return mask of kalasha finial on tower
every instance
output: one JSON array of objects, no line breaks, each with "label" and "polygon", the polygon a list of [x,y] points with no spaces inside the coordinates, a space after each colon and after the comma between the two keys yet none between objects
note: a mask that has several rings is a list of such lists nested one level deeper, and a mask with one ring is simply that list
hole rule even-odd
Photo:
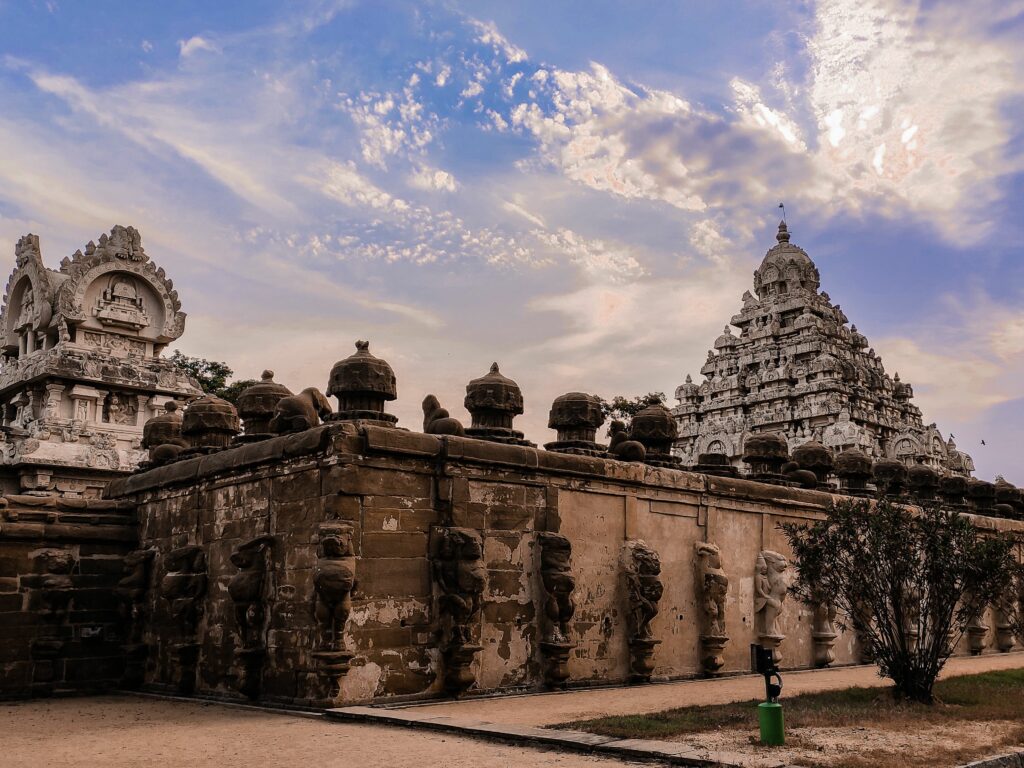
[{"label": "kalasha finial on tower", "polygon": [[785,220],[780,221],[778,228],[777,241],[781,244],[790,242],[790,234]]}]

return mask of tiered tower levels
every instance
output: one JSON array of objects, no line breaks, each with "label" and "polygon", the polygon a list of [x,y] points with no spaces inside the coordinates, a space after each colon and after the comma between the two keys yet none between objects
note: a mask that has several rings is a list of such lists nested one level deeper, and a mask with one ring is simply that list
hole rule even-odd
[{"label": "tiered tower levels", "polygon": [[820,291],[819,271],[805,251],[791,242],[786,222],[780,222],[776,245],[769,250],[754,275],[755,296],[748,291],[742,296],[743,306],[715,342],[701,370],[706,379],[698,386],[689,375],[676,391],[679,437],[673,451],[687,463],[694,464],[701,453],[723,453],[738,467],[745,437],[756,432],[776,432],[785,435],[790,450],[815,439],[836,451],[854,447],[874,458],[896,458],[910,465],[925,464],[947,474],[970,475],[974,468],[971,457],[957,450],[952,437],[945,439],[934,424],[924,425],[920,409],[914,403],[911,385],[887,374],[878,355],[826,293]]}]

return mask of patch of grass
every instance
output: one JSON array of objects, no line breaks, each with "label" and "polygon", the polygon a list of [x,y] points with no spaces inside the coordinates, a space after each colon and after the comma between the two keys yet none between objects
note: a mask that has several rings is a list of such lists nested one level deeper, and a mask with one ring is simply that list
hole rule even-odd
[{"label": "patch of grass", "polygon": [[[895,699],[891,690],[857,687],[833,691],[797,695],[783,698],[787,728],[869,726],[893,730],[927,724],[932,725],[959,720],[1024,722],[1024,668],[950,678],[938,682],[934,689],[936,703],[930,706]],[[721,705],[683,707],[645,715],[616,716],[568,723],[558,726],[621,738],[644,738],[663,739],[717,729],[757,727],[757,699],[744,702]]]}]

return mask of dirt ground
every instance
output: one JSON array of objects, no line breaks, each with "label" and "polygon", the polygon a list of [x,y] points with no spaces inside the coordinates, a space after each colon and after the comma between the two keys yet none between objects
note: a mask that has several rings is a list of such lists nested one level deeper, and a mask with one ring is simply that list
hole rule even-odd
[{"label": "dirt ground", "polygon": [[[998,722],[957,722],[954,730],[947,725],[919,727],[912,732],[865,727],[851,728],[795,728],[786,731],[787,746],[770,749],[771,756],[788,764],[799,766],[872,765],[897,766],[904,768],[954,768],[972,759],[967,753],[980,756],[991,755],[1010,750],[987,746],[998,743],[1020,727],[1020,723]],[[672,739],[699,749],[726,751],[752,756],[764,756],[767,749],[757,744],[758,734],[756,729],[723,729]],[[936,752],[941,752],[944,757],[935,757]]]},{"label": "dirt ground", "polygon": [[306,768],[356,768],[376,766],[391,768],[522,768],[526,766],[550,768],[620,767],[634,764],[537,749],[516,747],[440,734],[376,726],[339,724],[316,719],[223,707],[217,705],[128,696],[89,697],[0,704],[0,767],[5,768]]}]

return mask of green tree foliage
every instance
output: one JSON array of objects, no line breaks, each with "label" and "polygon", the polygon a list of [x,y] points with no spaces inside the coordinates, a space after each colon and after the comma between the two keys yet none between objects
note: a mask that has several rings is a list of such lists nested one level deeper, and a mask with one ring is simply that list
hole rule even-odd
[{"label": "green tree foliage", "polygon": [[644,396],[636,396],[631,399],[618,395],[609,400],[601,399],[602,410],[607,420],[623,420],[628,425],[632,418],[641,410],[647,406],[649,398],[657,397],[664,403],[666,395],[662,392],[651,392]]},{"label": "green tree foliage", "polygon": [[169,359],[181,371],[195,380],[204,393],[214,395],[235,404],[239,395],[247,388],[257,382],[251,379],[240,380],[228,382],[234,372],[226,363],[207,360],[203,358],[186,356],[176,349]]},{"label": "green tree foliage", "polygon": [[835,503],[824,519],[812,525],[786,524],[782,526],[794,554],[797,577],[790,591],[811,605],[829,604],[839,610],[841,626],[851,625],[870,646],[882,675],[894,680],[896,696],[931,704],[934,681],[973,618],[1010,590],[1014,568],[1013,543],[1007,536],[981,534],[965,516],[929,504],[919,512],[891,502],[849,499]]}]

